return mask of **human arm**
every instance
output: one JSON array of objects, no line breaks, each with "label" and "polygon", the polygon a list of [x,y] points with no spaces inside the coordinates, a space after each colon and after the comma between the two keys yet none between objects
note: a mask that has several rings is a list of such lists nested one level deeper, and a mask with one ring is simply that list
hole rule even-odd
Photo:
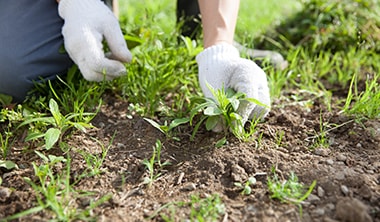
[{"label": "human arm", "polygon": [[[132,56],[127,47],[117,19],[106,5],[99,0],[57,0],[58,4],[58,11],[61,18],[64,19],[65,23],[62,29],[62,34],[64,38],[65,48],[71,58],[78,66],[85,79],[92,81],[102,81],[103,79],[110,80],[126,73],[124,62],[131,62]],[[105,54],[103,47],[103,37],[107,41],[110,53]]]},{"label": "human arm", "polygon": [[213,98],[212,94],[206,85],[208,84],[215,89],[230,88],[238,92],[244,93],[246,97],[255,99],[265,105],[265,107],[251,102],[244,102],[239,105],[238,112],[242,118],[242,125],[250,118],[261,118],[267,115],[270,105],[270,97],[266,73],[252,61],[241,58],[237,49],[232,46],[239,6],[239,0],[229,1],[231,0],[199,0],[199,4],[201,12],[203,29],[204,43],[204,51],[199,54],[196,59],[199,67],[199,80],[202,90],[206,97]]}]

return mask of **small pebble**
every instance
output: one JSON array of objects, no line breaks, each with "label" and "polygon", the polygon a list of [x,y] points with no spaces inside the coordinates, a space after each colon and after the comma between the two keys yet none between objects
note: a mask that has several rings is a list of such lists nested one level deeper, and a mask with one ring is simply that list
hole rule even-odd
[{"label": "small pebble", "polygon": [[328,205],[327,203],[325,207],[326,209],[331,211],[335,209],[335,205],[332,203],[328,203]]},{"label": "small pebble", "polygon": [[328,165],[333,165],[334,163],[335,162],[331,159],[327,159],[326,162]]},{"label": "small pebble", "polygon": [[183,188],[181,188],[185,191],[192,191],[196,189],[196,184],[195,184],[191,182],[184,184]]},{"label": "small pebble", "polygon": [[11,190],[11,189],[4,187],[0,187],[0,200],[3,201],[7,200],[10,196],[12,191]]},{"label": "small pebble", "polygon": [[330,151],[329,149],[325,148],[317,148],[316,150],[315,148],[314,154],[321,156],[324,156],[325,157],[329,155]]},{"label": "small pebble", "polygon": [[340,171],[335,174],[335,179],[339,180],[343,180],[345,177],[345,176],[344,172],[340,172]]},{"label": "small pebble", "polygon": [[322,208],[318,208],[314,210],[313,213],[314,214],[317,216],[320,216],[325,215],[325,210]]},{"label": "small pebble", "polygon": [[347,157],[346,156],[342,154],[338,154],[336,158],[338,161],[342,161],[342,162],[346,161]]},{"label": "small pebble", "polygon": [[319,186],[317,189],[317,193],[320,198],[321,196],[321,198],[325,196],[325,192],[323,188]]},{"label": "small pebble", "polygon": [[336,216],[340,221],[351,222],[371,222],[373,221],[371,217],[368,213],[368,209],[366,205],[361,202],[360,200],[353,198],[346,198],[339,200],[339,201],[336,206]]},{"label": "small pebble", "polygon": [[117,148],[122,149],[122,148],[126,148],[126,145],[122,143],[117,143]]},{"label": "small pebble", "polygon": [[347,186],[343,185],[341,185],[341,190],[344,195],[348,195],[349,194],[349,190]]},{"label": "small pebble", "polygon": [[307,199],[308,202],[314,203],[320,201],[320,198],[316,195],[312,194],[311,193]]}]

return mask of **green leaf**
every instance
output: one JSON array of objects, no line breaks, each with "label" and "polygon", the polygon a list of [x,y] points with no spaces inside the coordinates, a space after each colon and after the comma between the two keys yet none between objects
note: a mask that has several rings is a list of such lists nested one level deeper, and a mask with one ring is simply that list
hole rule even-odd
[{"label": "green leaf", "polygon": [[39,118],[34,118],[28,119],[21,123],[18,127],[18,128],[25,125],[29,124],[33,122],[41,122],[48,123],[54,125],[56,125],[56,123],[53,117],[37,117]]},{"label": "green leaf", "polygon": [[205,124],[206,124],[206,129],[208,130],[212,130],[217,124],[220,118],[219,116],[212,116],[208,117]]},{"label": "green leaf", "polygon": [[216,148],[219,148],[226,144],[227,140],[226,137],[223,137],[223,138],[217,141],[215,145]]},{"label": "green leaf", "polygon": [[228,99],[233,108],[234,112],[235,111],[238,109],[240,102],[236,97],[233,97]]},{"label": "green leaf", "polygon": [[50,99],[49,104],[50,111],[52,114],[55,120],[58,125],[61,125],[62,119],[62,115],[59,110],[58,104],[57,103],[54,99]]},{"label": "green leaf", "polygon": [[12,96],[7,95],[3,94],[0,93],[0,104],[4,106],[11,104],[12,100]]},{"label": "green leaf", "polygon": [[126,41],[129,49],[131,49],[137,46],[142,44],[143,42],[144,41],[140,38],[133,36],[128,35],[124,35],[124,38]]},{"label": "green leaf", "polygon": [[248,179],[248,183],[251,184],[251,185],[256,184],[257,181],[255,177],[249,177]]},{"label": "green leaf", "polygon": [[152,119],[144,118],[144,120],[145,120],[149,123],[154,127],[160,131],[164,134],[166,134],[166,133],[162,128],[162,126],[153,120]]},{"label": "green leaf", "polygon": [[8,170],[14,169],[15,167],[17,170],[18,166],[13,162],[8,160],[0,160],[0,167],[4,168]]},{"label": "green leaf", "polygon": [[44,136],[45,134],[46,133],[36,132],[33,132],[29,133],[25,139],[25,143],[26,142],[40,138]]},{"label": "green leaf", "polygon": [[214,116],[222,114],[222,112],[218,107],[212,106],[207,107],[204,111],[204,115],[210,116]]},{"label": "green leaf", "polygon": [[58,140],[60,136],[61,132],[59,129],[54,128],[50,128],[45,134],[45,145],[47,150],[51,149]]},{"label": "green leaf", "polygon": [[227,88],[227,89],[225,93],[228,99],[229,98],[230,98],[236,94],[236,91],[231,88]]},{"label": "green leaf", "polygon": [[252,190],[250,186],[245,186],[243,192],[246,196],[247,195],[251,194]]},{"label": "green leaf", "polygon": [[186,117],[188,118],[184,118],[174,119],[170,124],[168,130],[169,131],[174,128],[182,124],[188,123],[190,120],[190,118]]},{"label": "green leaf", "polygon": [[256,99],[252,98],[246,98],[243,100],[246,100],[252,103],[256,103],[254,104],[264,107],[268,109],[271,107],[261,102]]},{"label": "green leaf", "polygon": [[42,159],[46,162],[50,161],[49,160],[48,157],[47,157],[42,153],[38,151],[35,151],[36,154]]}]

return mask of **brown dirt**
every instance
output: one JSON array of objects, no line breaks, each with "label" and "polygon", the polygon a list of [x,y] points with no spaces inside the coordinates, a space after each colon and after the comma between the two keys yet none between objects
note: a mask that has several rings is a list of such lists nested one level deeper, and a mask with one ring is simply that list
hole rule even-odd
[{"label": "brown dirt", "polygon": [[[188,126],[179,126],[176,134],[180,141],[168,138],[140,117],[129,118],[128,103],[108,96],[105,104],[93,122],[96,128],[86,133],[75,132],[67,142],[73,148],[70,152],[72,159],[71,176],[80,175],[86,168],[86,164],[77,149],[100,155],[102,143],[106,146],[112,141],[106,158],[101,168],[103,172],[99,175],[82,179],[73,187],[78,190],[93,191],[92,196],[77,198],[75,206],[80,209],[89,205],[91,199],[96,199],[108,194],[112,196],[109,200],[91,212],[99,221],[144,221],[163,205],[172,202],[189,201],[192,193],[204,198],[215,194],[219,195],[226,209],[218,221],[354,221],[358,222],[373,221],[380,222],[380,124],[378,120],[356,122],[335,110],[329,111],[317,101],[307,107],[293,101],[274,102],[274,107],[264,124],[260,122],[257,139],[262,132],[262,139],[249,142],[241,142],[232,137],[228,138],[228,144],[220,148],[215,148],[215,144],[223,135],[200,130],[193,142],[189,140],[192,129]],[[34,193],[23,177],[34,177],[32,162],[40,163],[40,158],[26,146],[32,145],[18,142],[9,158],[18,164],[19,169],[10,171],[0,170],[3,182],[0,188],[0,219],[37,205]],[[272,176],[271,168],[275,168],[278,177],[286,179],[292,171],[298,176],[300,181],[308,187],[315,179],[318,183],[309,197],[302,205],[303,213],[301,218],[298,206],[271,199],[267,184],[267,177]],[[141,161],[152,157],[152,148],[158,138],[163,142],[161,161],[170,161],[171,165],[164,167],[161,171],[162,175],[149,187],[141,183],[147,172]],[[311,149],[320,130],[320,116],[321,112],[326,128],[329,147]],[[245,182],[249,176],[255,176],[257,183],[252,186],[252,194],[243,196],[233,182]],[[189,208],[177,206],[174,213],[176,221],[183,221],[189,217]],[[21,221],[43,221],[52,216],[46,211],[24,217]],[[57,155],[62,155],[58,148],[48,152]],[[160,211],[170,216],[170,206]],[[281,132],[285,133],[281,143],[276,142]],[[153,221],[159,221],[163,219],[157,214]]]}]

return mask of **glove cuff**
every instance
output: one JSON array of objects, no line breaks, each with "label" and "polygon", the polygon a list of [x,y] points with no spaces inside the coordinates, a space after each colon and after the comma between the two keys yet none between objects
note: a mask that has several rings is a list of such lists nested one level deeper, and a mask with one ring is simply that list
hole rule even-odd
[{"label": "glove cuff", "polygon": [[106,5],[99,0],[60,0],[60,1],[58,4],[58,12],[60,17],[64,19],[66,18],[67,13],[74,11],[78,11],[82,12],[94,7],[94,5],[96,5],[103,4],[104,6]]},{"label": "glove cuff", "polygon": [[240,58],[239,51],[233,46],[232,45],[223,43],[224,44],[220,44],[209,47],[204,50],[196,56],[196,60],[199,66],[205,63],[210,65],[216,63],[220,63],[220,59],[221,60]]}]

